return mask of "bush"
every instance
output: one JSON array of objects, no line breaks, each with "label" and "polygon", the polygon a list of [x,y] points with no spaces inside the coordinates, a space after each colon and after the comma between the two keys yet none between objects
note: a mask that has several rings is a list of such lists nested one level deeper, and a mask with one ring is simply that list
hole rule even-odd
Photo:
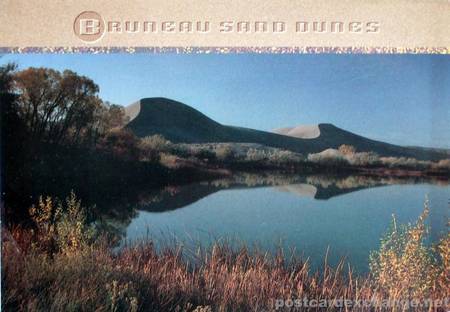
[{"label": "bush", "polygon": [[328,149],[318,153],[308,155],[308,161],[319,164],[337,166],[341,165],[362,166],[385,166],[389,168],[401,168],[417,170],[423,170],[431,168],[443,169],[446,170],[450,169],[450,159],[442,160],[436,163],[430,161],[420,160],[414,158],[400,157],[381,157],[377,154],[373,152],[355,152],[355,147],[348,145],[340,145],[339,150],[333,149]]},{"label": "bush", "polygon": [[155,135],[151,136],[147,136],[143,138],[139,141],[138,147],[140,151],[140,160],[146,161],[157,162],[160,160],[160,154],[168,151],[171,149],[172,143],[164,138],[162,135]]},{"label": "bush", "polygon": [[347,165],[362,166],[373,165],[379,163],[379,157],[376,153],[370,152],[362,152],[356,153],[354,147],[350,145],[340,145],[339,150],[333,149],[328,149],[316,154],[308,154],[308,160],[317,163],[321,164],[338,166],[339,165]]},{"label": "bush", "polygon": [[351,153],[345,154],[345,159],[352,165],[359,166],[363,166],[379,164],[380,162],[379,156],[375,153],[371,152],[362,152],[358,153]]},{"label": "bush", "polygon": [[87,224],[86,212],[85,208],[81,206],[81,201],[77,199],[73,190],[68,197],[63,201],[49,197],[43,199],[41,196],[37,206],[32,206],[29,211],[30,215],[36,226],[37,231],[36,236],[36,246],[50,254],[59,252],[66,253],[74,252],[85,247],[90,245],[93,241],[94,235],[94,229]]},{"label": "bush", "polygon": [[155,162],[159,162],[161,158],[161,155],[159,151],[153,149],[146,146],[146,144],[141,141],[138,146],[140,153],[139,159],[142,161]]},{"label": "bush", "polygon": [[263,161],[268,159],[269,158],[269,154],[264,150],[252,148],[250,148],[247,152],[246,156],[246,160],[249,161]]},{"label": "bush", "polygon": [[233,149],[229,146],[219,146],[215,151],[217,159],[221,161],[231,161],[235,159],[236,157],[236,155]]},{"label": "bush", "polygon": [[435,166],[436,167],[439,169],[441,169],[450,170],[450,159],[442,159],[444,160],[440,160]]},{"label": "bush", "polygon": [[331,166],[348,165],[348,162],[344,156],[341,152],[335,149],[327,149],[323,151],[322,152],[313,154],[309,154],[307,158],[310,162],[326,165]]},{"label": "bush", "polygon": [[[424,244],[426,231],[424,223],[429,208],[426,202],[425,212],[414,225],[398,226],[394,218],[390,230],[383,239],[380,250],[371,256],[371,271],[369,275],[355,276],[350,267],[348,271],[342,260],[335,268],[330,267],[324,258],[324,267],[319,271],[311,272],[308,262],[296,257],[295,253],[287,254],[281,250],[275,255],[245,247],[233,249],[224,241],[214,244],[209,248],[188,249],[181,245],[162,245],[160,249],[151,241],[117,250],[112,250],[105,244],[92,245],[81,252],[58,252],[49,257],[38,249],[25,249],[14,251],[11,240],[6,239],[2,245],[2,310],[11,311],[246,311],[272,310],[277,299],[313,298],[326,300],[343,298],[357,302],[371,302],[375,304],[410,299],[443,301],[448,295],[449,244],[450,238],[447,234],[434,249]],[[41,200],[35,216],[37,224],[46,226],[54,221],[55,206],[52,199]],[[401,307],[385,308],[383,306],[349,309],[353,311],[424,311],[424,307],[420,305],[416,308]],[[12,230],[12,237],[18,241],[34,239],[25,229]],[[72,193],[66,203],[76,211],[82,210],[79,202]],[[441,311],[437,307],[432,307],[425,310]],[[86,219],[75,217],[82,225]],[[284,305],[283,310],[295,310]],[[448,303],[442,310],[448,309]]]},{"label": "bush", "polygon": [[139,159],[140,151],[138,147],[139,141],[137,137],[128,129],[114,128],[109,131],[100,141],[98,145],[99,149],[108,153],[122,160],[130,161],[134,161]]},{"label": "bush", "polygon": [[397,298],[416,298],[427,293],[431,287],[436,273],[433,267],[433,259],[431,251],[429,247],[425,245],[424,241],[427,231],[424,222],[429,212],[428,203],[426,201],[424,211],[415,225],[410,224],[397,226],[395,217],[393,216],[392,223],[388,231],[382,239],[379,251],[372,253],[370,257],[370,269],[378,286],[390,297]]},{"label": "bush", "polygon": [[398,167],[399,168],[425,169],[430,167],[433,163],[430,161],[424,161],[418,160],[414,158],[398,157],[381,157],[380,160],[382,164],[392,168]]},{"label": "bush", "polygon": [[345,144],[343,144],[337,149],[344,155],[351,155],[356,153],[356,148],[354,146]]},{"label": "bush", "polygon": [[[437,272],[436,285],[432,285],[437,289],[448,289],[448,285],[450,284],[449,278],[450,264],[450,230],[445,235],[439,242],[435,247],[434,251],[435,251],[437,257],[437,261],[433,265],[433,269]],[[450,227],[450,219],[447,222],[447,227]]]},{"label": "bush", "polygon": [[304,160],[301,154],[300,154],[285,150],[276,150],[269,154],[269,161],[272,162],[280,164],[284,164],[289,163],[289,164],[302,162]]},{"label": "bush", "polygon": [[208,149],[200,149],[200,150],[195,152],[194,156],[200,160],[206,161],[209,162],[215,161],[217,159],[216,157],[216,153]]},{"label": "bush", "polygon": [[141,144],[147,148],[152,149],[159,152],[165,152],[169,151],[172,146],[172,144],[169,140],[165,139],[162,135],[156,134],[157,135],[147,136],[141,139]]},{"label": "bush", "polygon": [[271,164],[281,165],[284,164],[290,164],[302,162],[304,159],[301,154],[289,151],[288,150],[274,149],[267,150],[251,148],[247,152],[246,156],[246,160],[251,161],[265,161]]},{"label": "bush", "polygon": [[170,150],[169,153],[177,156],[181,158],[189,158],[193,153],[186,145],[182,144],[176,144],[172,145]]}]

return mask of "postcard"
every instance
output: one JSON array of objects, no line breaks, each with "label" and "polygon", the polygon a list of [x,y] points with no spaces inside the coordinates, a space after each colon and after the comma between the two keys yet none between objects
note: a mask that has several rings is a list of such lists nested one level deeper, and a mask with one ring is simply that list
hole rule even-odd
[{"label": "postcard", "polygon": [[442,0],[356,1],[297,0],[265,1],[94,1],[2,0],[0,12],[1,212],[1,306],[4,311],[360,311],[448,311],[450,307],[449,286],[450,254],[449,215],[450,191],[450,2]]}]

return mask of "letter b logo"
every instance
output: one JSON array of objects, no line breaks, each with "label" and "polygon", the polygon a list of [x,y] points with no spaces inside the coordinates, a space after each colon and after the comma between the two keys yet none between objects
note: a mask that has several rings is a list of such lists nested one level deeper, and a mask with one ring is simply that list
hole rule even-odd
[{"label": "letter b logo", "polygon": [[100,33],[100,21],[96,19],[80,19],[80,31],[79,29],[80,35],[95,35]]},{"label": "letter b logo", "polygon": [[96,41],[101,38],[105,31],[105,24],[103,20],[99,14],[95,12],[89,11],[85,11],[77,16],[74,22],[74,31],[77,36],[82,40],[86,42],[92,42]]}]

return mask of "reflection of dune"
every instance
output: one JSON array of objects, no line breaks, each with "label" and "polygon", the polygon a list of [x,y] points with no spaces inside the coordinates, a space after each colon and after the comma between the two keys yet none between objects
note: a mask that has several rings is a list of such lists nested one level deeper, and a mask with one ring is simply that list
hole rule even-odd
[{"label": "reflection of dune", "polygon": [[182,208],[211,194],[224,190],[265,187],[272,187],[282,192],[289,192],[304,197],[309,197],[320,200],[327,200],[333,197],[361,190],[366,188],[382,186],[382,185],[403,184],[428,183],[444,185],[448,185],[448,181],[441,181],[430,178],[404,178],[388,177],[366,176],[348,176],[314,175],[305,176],[297,175],[286,175],[278,173],[257,174],[241,173],[237,173],[230,178],[208,181],[187,185],[167,187],[161,190],[155,190],[143,194],[140,198],[138,206],[142,210],[157,212],[172,210]]},{"label": "reflection of dune", "polygon": [[287,192],[295,194],[304,197],[310,197],[314,198],[317,192],[317,188],[315,186],[308,184],[290,184],[292,185],[288,185],[278,186],[277,189],[278,190],[282,192]]},{"label": "reflection of dune", "polygon": [[334,186],[339,189],[346,190],[344,189],[349,189],[365,187],[373,187],[378,185],[389,184],[397,184],[402,182],[400,181],[393,181],[389,182],[387,181],[383,181],[379,178],[375,177],[360,176],[356,176],[336,177],[323,175],[307,176],[306,179],[307,183],[316,185],[322,188],[328,188]]}]

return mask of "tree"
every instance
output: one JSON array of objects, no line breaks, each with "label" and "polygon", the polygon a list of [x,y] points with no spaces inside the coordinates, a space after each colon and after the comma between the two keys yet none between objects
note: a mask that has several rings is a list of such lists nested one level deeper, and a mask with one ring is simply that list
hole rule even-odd
[{"label": "tree", "polygon": [[7,169],[12,168],[14,164],[21,162],[21,155],[20,151],[22,150],[27,138],[26,128],[23,123],[19,115],[18,96],[14,91],[14,77],[17,66],[14,64],[8,64],[0,67],[0,110],[1,114],[0,118],[1,130],[0,128],[1,138],[0,140],[1,144],[2,160],[3,162],[2,167]]},{"label": "tree", "polygon": [[[0,67],[0,133],[1,135],[0,140],[1,162],[0,167],[4,170],[0,170],[1,174],[2,194],[2,201],[18,203],[25,197],[19,192],[24,189],[22,181],[24,171],[23,169],[26,157],[31,153],[27,153],[27,141],[29,136],[25,125],[19,115],[18,96],[15,92],[14,87],[14,78],[17,67],[15,64],[7,64]],[[10,210],[9,205],[5,205],[5,213],[9,216]]]},{"label": "tree", "polygon": [[[15,64],[8,64],[0,67],[0,96],[1,122],[2,144],[3,144],[7,141],[8,137],[16,133],[20,121],[17,103],[17,96],[14,92],[14,74],[17,67]],[[4,150],[2,147],[2,151]]]},{"label": "tree", "polygon": [[66,143],[78,143],[97,132],[94,128],[99,126],[95,116],[102,108],[102,101],[98,96],[99,88],[92,80],[69,70],[62,72],[46,68],[29,68],[19,72],[15,76],[15,87],[18,94],[19,114],[29,131],[31,140],[35,142],[49,142],[57,144]]},{"label": "tree", "polygon": [[105,105],[107,109],[107,125],[109,129],[114,128],[121,128],[126,125],[126,124],[129,120],[129,117],[127,116],[123,107],[119,105],[110,103],[111,102],[105,102]]}]

